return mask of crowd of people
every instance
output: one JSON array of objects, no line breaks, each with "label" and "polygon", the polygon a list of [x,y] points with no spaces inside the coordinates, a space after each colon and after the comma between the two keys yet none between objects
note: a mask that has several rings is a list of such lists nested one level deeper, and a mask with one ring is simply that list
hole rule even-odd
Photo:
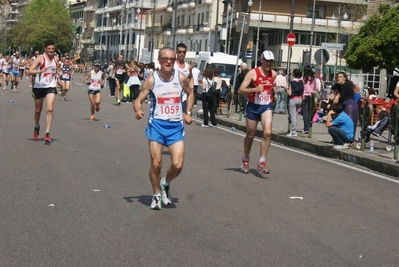
[{"label": "crowd of people", "polygon": [[[123,55],[112,61],[105,68],[96,59],[86,73],[83,81],[88,87],[88,96],[90,104],[90,121],[95,121],[95,112],[100,111],[101,91],[108,80],[109,90],[109,97],[115,97],[115,105],[120,105],[121,101],[132,102],[136,119],[142,119],[145,115],[142,105],[145,101],[151,106],[145,133],[149,141],[150,158],[151,162],[149,176],[153,192],[150,208],[158,210],[173,203],[170,191],[170,184],[182,171],[184,159],[184,124],[192,124],[192,110],[197,104],[197,95],[202,87],[200,98],[202,102],[203,118],[202,127],[217,127],[216,114],[219,103],[227,100],[228,84],[221,77],[218,69],[214,69],[208,64],[201,74],[195,62],[190,64],[185,61],[187,46],[180,42],[175,50],[167,47],[160,49],[158,59],[160,67],[156,69],[154,63],[146,64],[123,60]],[[243,156],[241,160],[241,172],[250,173],[250,153],[259,121],[263,132],[256,169],[260,174],[269,174],[266,159],[270,145],[274,113],[285,113],[287,106],[292,129],[286,136],[297,137],[297,117],[301,109],[304,122],[303,134],[309,132],[310,114],[307,103],[311,95],[315,95],[323,89],[322,75],[313,72],[311,66],[306,66],[303,72],[296,68],[291,72],[292,78],[288,83],[284,71],[273,71],[274,54],[267,50],[261,54],[259,62],[249,68],[245,63],[241,64],[239,72],[235,78],[234,95],[241,95],[247,100],[245,106],[246,134],[243,144]],[[66,95],[70,87],[70,82],[74,78],[75,68],[68,55],[58,58],[55,54],[55,43],[48,39],[44,45],[44,52],[41,56],[38,51],[34,57],[28,60],[31,64],[25,65],[27,77],[31,80],[32,94],[35,104],[33,139],[39,139],[40,131],[40,120],[45,98],[46,102],[46,126],[44,142],[51,143],[50,133],[55,97],[59,87],[62,99],[66,101]],[[326,111],[326,125],[337,149],[347,148],[354,140],[356,133],[357,115],[356,88],[343,71],[336,76],[337,83],[333,85],[329,101],[325,101],[319,108]],[[164,176],[161,176],[162,152],[165,145],[169,150],[171,164]],[[0,60],[4,76],[4,65],[21,66],[21,57],[16,52],[14,57]],[[16,76],[18,68],[9,67],[9,71],[15,78],[9,80],[13,88],[17,87],[20,76]]]}]

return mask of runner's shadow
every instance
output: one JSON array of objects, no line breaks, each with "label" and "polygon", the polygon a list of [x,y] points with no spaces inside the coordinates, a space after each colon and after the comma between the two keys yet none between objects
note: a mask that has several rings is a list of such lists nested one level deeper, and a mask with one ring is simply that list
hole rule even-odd
[{"label": "runner's shadow", "polygon": [[[260,174],[256,169],[250,169],[249,175],[250,174],[251,174],[258,178],[265,179],[269,179],[264,175]],[[223,170],[232,171],[233,171],[241,173],[244,175],[245,175],[241,170],[241,168],[226,168]]]},{"label": "runner's shadow", "polygon": [[[134,199],[136,199],[136,201],[144,205],[149,207],[151,205],[152,197],[154,196],[150,195],[139,195],[141,196],[136,196],[122,197],[129,203],[134,203]],[[177,198],[173,198],[172,196],[172,205],[166,206],[162,205],[162,208],[168,209],[169,208],[176,208],[175,203],[179,203],[179,199]]]}]

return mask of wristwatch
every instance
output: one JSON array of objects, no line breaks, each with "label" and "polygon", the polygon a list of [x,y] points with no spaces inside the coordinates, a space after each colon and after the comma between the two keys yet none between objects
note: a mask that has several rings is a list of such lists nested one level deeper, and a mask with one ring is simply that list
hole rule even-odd
[{"label": "wristwatch", "polygon": [[190,116],[192,116],[192,112],[191,111],[187,111],[186,114]]}]

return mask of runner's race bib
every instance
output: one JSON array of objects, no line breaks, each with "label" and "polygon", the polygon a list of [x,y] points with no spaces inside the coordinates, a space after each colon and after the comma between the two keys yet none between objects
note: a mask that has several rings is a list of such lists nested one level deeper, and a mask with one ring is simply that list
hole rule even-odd
[{"label": "runner's race bib", "polygon": [[254,103],[260,105],[267,105],[271,103],[271,94],[265,93],[267,92],[256,93],[255,96]]},{"label": "runner's race bib", "polygon": [[181,119],[182,114],[181,109],[181,103],[180,98],[179,96],[175,97],[159,97],[161,96],[157,97],[157,110],[154,117],[159,119],[166,120],[177,120]]}]

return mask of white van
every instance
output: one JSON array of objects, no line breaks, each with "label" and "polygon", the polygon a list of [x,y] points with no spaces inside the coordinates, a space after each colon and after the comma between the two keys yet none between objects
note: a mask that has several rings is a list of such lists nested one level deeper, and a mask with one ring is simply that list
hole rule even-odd
[{"label": "white van", "polygon": [[[227,54],[219,52],[199,52],[197,60],[197,67],[202,73],[206,67],[207,64],[210,64],[213,69],[219,69],[221,74],[222,79],[225,80],[228,85],[230,84],[230,80],[234,75],[236,68],[237,60],[237,56]],[[242,62],[239,58],[238,63],[237,71]]]}]

